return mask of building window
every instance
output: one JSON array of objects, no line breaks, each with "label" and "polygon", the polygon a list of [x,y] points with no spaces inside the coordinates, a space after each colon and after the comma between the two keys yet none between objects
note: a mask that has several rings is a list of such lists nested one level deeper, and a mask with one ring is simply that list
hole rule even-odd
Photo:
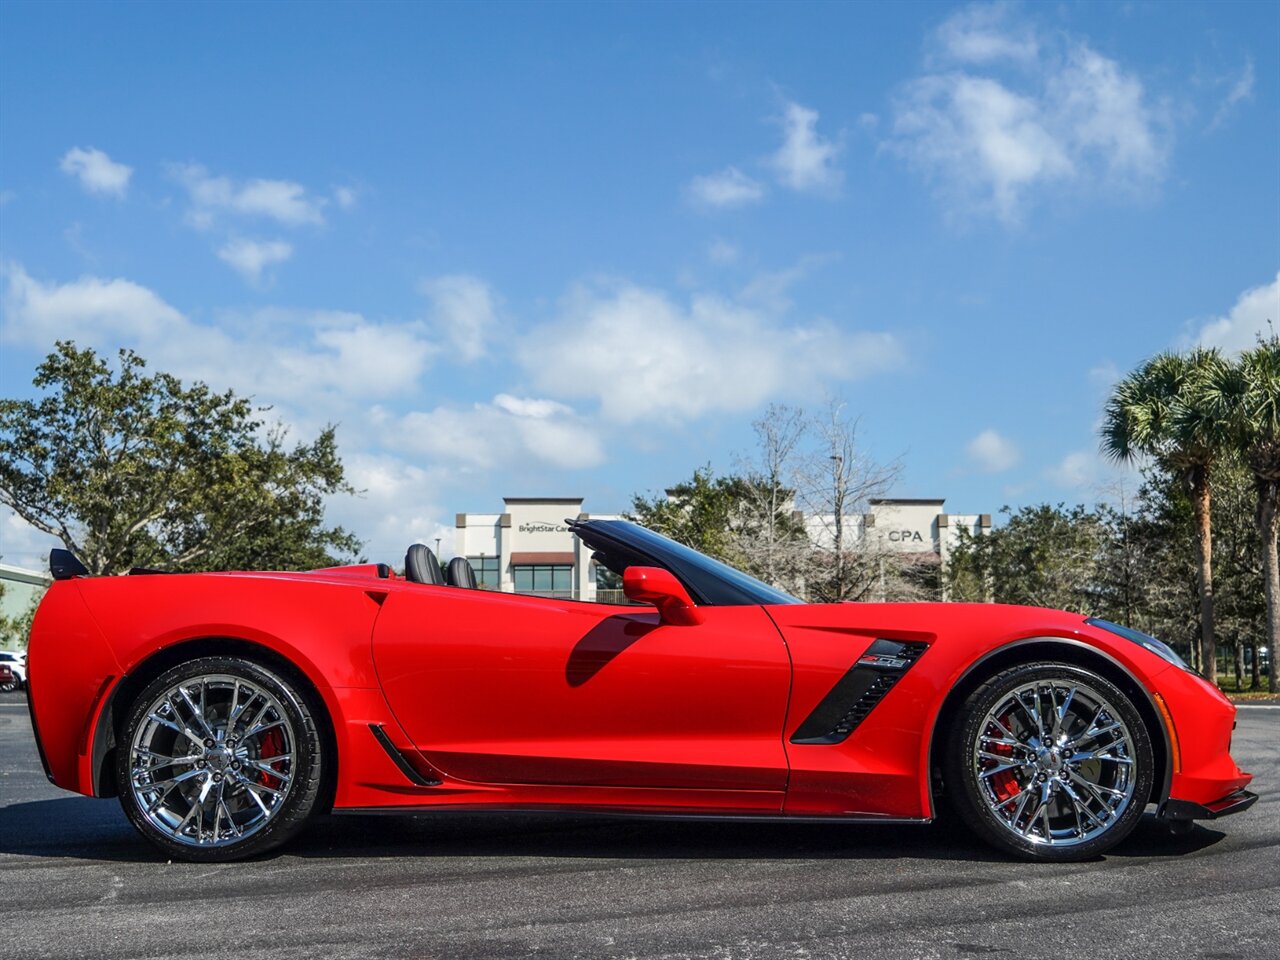
[{"label": "building window", "polygon": [[623,587],[623,580],[621,576],[599,563],[593,563],[595,574],[596,587],[595,596],[596,602],[615,604],[629,605],[634,603],[626,597]]},{"label": "building window", "polygon": [[514,592],[569,599],[573,599],[572,565],[539,565],[513,565]]},{"label": "building window", "polygon": [[500,590],[500,565],[498,556],[466,557],[474,571],[478,587],[483,589]]}]

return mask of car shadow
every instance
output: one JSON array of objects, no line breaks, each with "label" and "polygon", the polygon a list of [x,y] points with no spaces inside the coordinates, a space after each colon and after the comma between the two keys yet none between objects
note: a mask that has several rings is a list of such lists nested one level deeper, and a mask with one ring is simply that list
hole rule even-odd
[{"label": "car shadow", "polygon": [[0,806],[0,854],[41,857],[82,859],[117,862],[162,862],[167,858],[140,837],[126,818],[117,801],[78,796],[65,797]]},{"label": "car shadow", "polygon": [[[916,859],[986,863],[1013,862],[973,837],[951,817],[932,824],[800,823],[656,819],[602,815],[447,812],[424,814],[346,814],[321,817],[285,847],[258,858],[296,857],[326,859],[364,858],[537,857],[568,859],[848,860],[857,861]],[[138,835],[115,802],[81,797],[67,797],[0,806],[0,854],[122,862],[153,863],[168,859]],[[1174,836],[1149,813],[1126,841],[1101,858],[1177,858],[1215,845],[1226,835],[1199,825],[1186,835]]]},{"label": "car shadow", "polygon": [[579,640],[572,650],[566,665],[566,680],[571,687],[579,687],[591,679],[606,666],[638,640],[659,627],[656,616],[627,614],[609,617],[600,622]]}]

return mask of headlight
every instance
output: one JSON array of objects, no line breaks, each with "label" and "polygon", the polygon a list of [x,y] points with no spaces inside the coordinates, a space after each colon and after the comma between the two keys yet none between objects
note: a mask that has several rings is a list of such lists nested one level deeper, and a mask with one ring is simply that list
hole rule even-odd
[{"label": "headlight", "polygon": [[1086,623],[1096,626],[1141,646],[1170,663],[1180,667],[1189,672],[1193,672],[1186,662],[1169,646],[1158,639],[1137,630],[1097,618],[1087,618]]}]

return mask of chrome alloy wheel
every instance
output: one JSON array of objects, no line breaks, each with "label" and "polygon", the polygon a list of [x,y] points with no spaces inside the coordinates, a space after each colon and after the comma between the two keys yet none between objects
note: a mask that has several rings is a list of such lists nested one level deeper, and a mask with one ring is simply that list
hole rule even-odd
[{"label": "chrome alloy wheel", "polygon": [[262,686],[232,675],[212,674],[185,679],[166,690],[149,705],[130,744],[130,789],[141,813],[151,825],[173,841],[192,846],[217,847],[237,843],[262,829],[283,805],[292,785],[297,737],[282,703]]},{"label": "chrome alloy wheel", "polygon": [[1110,829],[1134,801],[1136,752],[1132,733],[1117,707],[1091,686],[1072,680],[1041,679],[1015,687],[999,700],[982,721],[971,759],[980,795],[997,821],[1014,835],[1033,844],[1066,847],[1086,843]]}]

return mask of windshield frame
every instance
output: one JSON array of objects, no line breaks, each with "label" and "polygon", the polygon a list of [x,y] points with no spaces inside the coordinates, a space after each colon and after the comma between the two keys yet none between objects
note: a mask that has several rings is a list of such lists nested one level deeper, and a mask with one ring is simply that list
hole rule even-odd
[{"label": "windshield frame", "polygon": [[699,606],[732,606],[800,604],[804,601],[765,583],[731,566],[640,525],[626,520],[575,520],[569,522],[569,529],[595,552],[593,559],[621,576],[628,566],[653,566],[668,570],[680,581]]}]

